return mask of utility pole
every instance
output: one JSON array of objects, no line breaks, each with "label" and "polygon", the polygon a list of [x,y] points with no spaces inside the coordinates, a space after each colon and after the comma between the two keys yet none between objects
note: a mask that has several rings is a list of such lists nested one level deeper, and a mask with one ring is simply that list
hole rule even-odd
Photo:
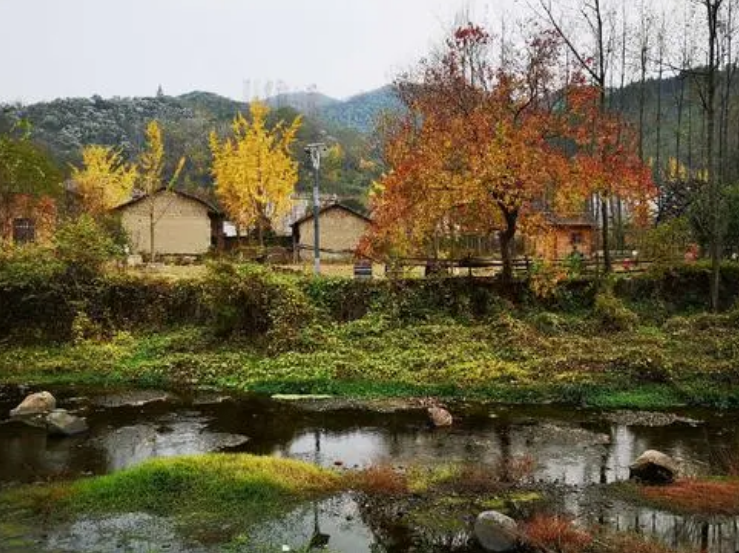
[{"label": "utility pole", "polygon": [[322,154],[326,152],[327,148],[324,143],[311,143],[304,150],[310,157],[314,173],[313,200],[314,236],[314,273],[316,276],[320,275],[320,230],[319,215],[320,209],[319,186],[319,179],[320,165]]}]

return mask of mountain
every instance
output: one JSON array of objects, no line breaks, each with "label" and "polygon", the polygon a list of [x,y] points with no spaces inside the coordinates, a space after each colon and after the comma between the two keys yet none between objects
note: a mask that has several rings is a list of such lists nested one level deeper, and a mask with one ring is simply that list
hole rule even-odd
[{"label": "mountain", "polygon": [[331,98],[316,92],[302,92],[278,95],[268,99],[267,103],[273,106],[283,106],[287,105],[316,118],[328,127],[352,129],[362,133],[369,133],[373,131],[377,117],[383,112],[402,110],[402,105],[390,85],[374,90],[353,96],[343,101]]},{"label": "mountain", "polygon": [[277,108],[288,106],[304,113],[312,113],[316,110],[321,110],[330,106],[341,103],[340,101],[315,91],[306,91],[302,92],[298,92],[278,94],[267,99],[266,102],[270,107]]},{"label": "mountain", "polygon": [[354,96],[345,101],[329,105],[319,110],[319,117],[324,121],[330,124],[342,127],[352,128],[361,132],[369,132],[373,130],[378,116],[384,112],[394,112],[402,110],[402,105],[391,86],[386,86],[381,88]]},{"label": "mountain", "polygon": [[[196,91],[178,96],[166,96],[104,99],[98,96],[90,98],[69,98],[26,105],[0,105],[0,132],[7,131],[22,119],[31,124],[31,139],[47,149],[63,167],[80,163],[83,146],[94,144],[112,146],[120,150],[126,160],[135,160],[144,146],[144,130],[149,121],[158,120],[161,124],[165,141],[167,173],[171,173],[180,158],[185,156],[186,162],[179,186],[211,190],[209,135],[213,130],[222,137],[230,133],[230,125],[237,112],[248,112],[248,105],[210,92]],[[315,113],[303,116],[303,122],[293,147],[293,153],[300,162],[298,190],[309,190],[312,185],[311,171],[303,149],[308,143],[320,140],[332,145],[322,185],[323,193],[336,194],[358,206],[365,201],[370,182],[379,175],[380,167],[376,154],[367,138],[357,131],[328,123]],[[275,125],[280,119],[291,123],[300,113],[294,108],[284,105],[271,110],[267,125]],[[322,100],[325,109],[336,101]]]}]

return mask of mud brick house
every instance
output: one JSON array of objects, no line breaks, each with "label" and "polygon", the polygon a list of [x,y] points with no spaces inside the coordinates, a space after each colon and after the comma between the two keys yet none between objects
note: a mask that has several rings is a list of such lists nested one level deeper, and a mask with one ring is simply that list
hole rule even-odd
[{"label": "mud brick house", "polygon": [[[319,224],[321,256],[326,259],[333,260],[348,260],[352,259],[362,237],[367,230],[371,222],[369,217],[340,203],[334,203],[323,207],[319,211]],[[308,211],[305,215],[292,224],[293,236],[293,245],[297,260],[311,259],[314,240],[314,219],[312,211]]]},{"label": "mud brick house", "polygon": [[197,256],[205,254],[213,247],[217,247],[222,239],[223,227],[223,217],[219,209],[208,202],[196,196],[180,190],[163,188],[150,195],[142,195],[114,208],[114,212],[120,213],[122,225],[127,234],[132,253],[147,255],[151,252],[151,221],[154,220],[154,248],[157,255],[174,256]]}]

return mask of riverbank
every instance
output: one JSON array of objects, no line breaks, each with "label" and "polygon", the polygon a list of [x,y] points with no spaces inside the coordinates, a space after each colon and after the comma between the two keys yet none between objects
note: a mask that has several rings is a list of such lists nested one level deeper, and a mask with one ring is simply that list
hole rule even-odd
[{"label": "riverbank", "polygon": [[316,394],[358,398],[435,396],[440,398],[471,399],[510,403],[559,403],[604,408],[667,409],[682,406],[702,406],[727,409],[739,407],[739,326],[735,312],[721,315],[700,314],[670,317],[658,324],[642,316],[633,326],[621,331],[608,326],[588,312],[565,313],[530,310],[510,310],[479,320],[435,316],[403,322],[380,312],[371,312],[359,319],[343,323],[317,321],[296,331],[289,347],[276,352],[252,340],[217,338],[206,326],[177,327],[158,332],[117,332],[108,339],[46,345],[0,345],[0,374],[3,383],[43,386],[83,384],[87,385],[179,389],[194,388],[272,394]]}]

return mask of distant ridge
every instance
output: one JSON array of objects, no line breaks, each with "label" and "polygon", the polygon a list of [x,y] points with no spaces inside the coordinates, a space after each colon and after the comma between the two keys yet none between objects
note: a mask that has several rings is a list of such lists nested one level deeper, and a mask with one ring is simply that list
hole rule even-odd
[{"label": "distant ridge", "polygon": [[332,98],[316,92],[298,92],[278,95],[267,99],[267,103],[273,106],[289,106],[302,112],[311,115],[329,126],[352,129],[364,133],[371,132],[374,128],[377,117],[384,111],[397,111],[403,108],[392,87],[388,85],[374,90],[355,95],[343,101]]}]

